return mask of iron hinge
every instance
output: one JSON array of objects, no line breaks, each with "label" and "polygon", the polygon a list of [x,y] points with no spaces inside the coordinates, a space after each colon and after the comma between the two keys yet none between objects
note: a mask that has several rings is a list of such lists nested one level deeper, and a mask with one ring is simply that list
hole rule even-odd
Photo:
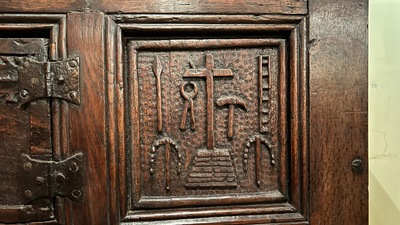
[{"label": "iron hinge", "polygon": [[18,101],[21,105],[39,98],[47,98],[49,97],[60,98],[76,104],[80,104],[80,92],[79,83],[80,79],[79,74],[79,55],[75,55],[70,58],[60,61],[39,62],[28,58],[21,62],[21,65],[18,69],[18,76],[19,92]]},{"label": "iron hinge", "polygon": [[48,161],[33,159],[28,154],[22,154],[22,166],[25,173],[23,173],[24,178],[22,186],[24,203],[29,204],[36,200],[45,198],[50,199],[56,196],[66,197],[77,202],[83,202],[83,194],[82,190],[83,184],[82,153],[78,153],[62,161]]}]

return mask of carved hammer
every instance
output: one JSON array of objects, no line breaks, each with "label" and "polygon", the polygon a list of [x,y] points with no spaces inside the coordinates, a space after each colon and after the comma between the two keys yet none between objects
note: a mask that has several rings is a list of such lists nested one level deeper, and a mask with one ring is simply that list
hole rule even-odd
[{"label": "carved hammer", "polygon": [[235,105],[242,106],[244,110],[247,110],[247,105],[245,101],[239,97],[235,96],[221,96],[217,101],[217,105],[220,106],[228,105],[229,106],[228,117],[228,137],[231,138],[233,137],[233,132],[234,114]]}]

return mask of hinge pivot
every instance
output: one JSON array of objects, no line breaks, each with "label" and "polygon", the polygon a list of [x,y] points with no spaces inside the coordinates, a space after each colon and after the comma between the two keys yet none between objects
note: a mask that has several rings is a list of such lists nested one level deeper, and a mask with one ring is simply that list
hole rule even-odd
[{"label": "hinge pivot", "polygon": [[22,167],[25,172],[24,174],[23,191],[24,189],[23,197],[25,204],[29,204],[35,200],[45,198],[50,199],[56,196],[62,196],[78,202],[83,202],[83,194],[82,190],[83,182],[82,153],[78,153],[62,161],[48,161],[33,159],[28,154],[22,154]]},{"label": "hinge pivot", "polygon": [[39,62],[32,59],[27,58],[22,62],[18,70],[18,75],[19,91],[18,101],[21,105],[39,98],[47,98],[49,97],[60,98],[76,104],[80,104],[79,73],[79,55],[75,55],[67,59],[60,61]]}]

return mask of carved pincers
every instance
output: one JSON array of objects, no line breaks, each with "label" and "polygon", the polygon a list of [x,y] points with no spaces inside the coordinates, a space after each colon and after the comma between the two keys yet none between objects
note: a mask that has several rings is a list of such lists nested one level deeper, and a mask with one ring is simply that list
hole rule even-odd
[{"label": "carved pincers", "polygon": [[[194,103],[193,99],[197,96],[198,92],[198,89],[196,83],[190,81],[183,84],[182,84],[180,88],[180,92],[182,96],[185,100],[183,108],[182,117],[182,119],[180,125],[180,129],[184,130],[186,127],[186,122],[188,110],[190,109],[190,115],[191,129],[195,131],[195,126],[194,107]],[[190,85],[194,88],[192,92],[186,92],[185,87]]]}]

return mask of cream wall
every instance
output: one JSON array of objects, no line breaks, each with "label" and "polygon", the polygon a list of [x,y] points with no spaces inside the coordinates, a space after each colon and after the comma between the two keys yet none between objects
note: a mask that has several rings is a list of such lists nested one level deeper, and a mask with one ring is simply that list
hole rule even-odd
[{"label": "cream wall", "polygon": [[369,180],[370,206],[370,225],[400,225],[400,0],[370,0],[369,29]]}]

